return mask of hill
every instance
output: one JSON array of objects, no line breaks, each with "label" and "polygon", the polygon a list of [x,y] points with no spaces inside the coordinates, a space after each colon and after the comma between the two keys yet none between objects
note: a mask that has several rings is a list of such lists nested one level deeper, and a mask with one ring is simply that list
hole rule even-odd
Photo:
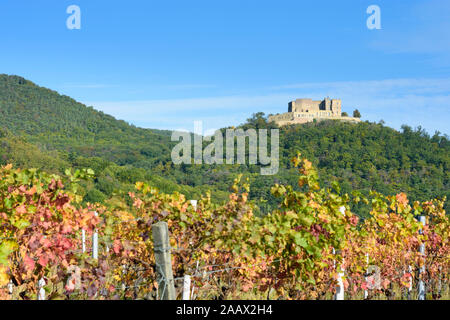
[{"label": "hill", "polygon": [[[0,75],[0,163],[12,162],[20,166],[44,168],[48,171],[63,172],[67,167],[80,168],[92,168],[96,173],[96,180],[84,184],[86,201],[103,201],[117,194],[129,191],[136,181],[144,180],[166,192],[180,191],[191,198],[197,198],[208,190],[212,191],[213,200],[224,201],[234,178],[241,173],[251,181],[250,197],[257,202],[263,212],[267,212],[278,205],[277,200],[270,195],[270,188],[275,182],[296,185],[297,175],[289,161],[299,150],[318,167],[321,181],[326,186],[331,186],[331,181],[339,181],[342,194],[357,190],[367,194],[372,189],[387,195],[405,191],[414,200],[423,200],[436,197],[450,196],[449,179],[450,149],[449,138],[438,133],[431,136],[420,128],[415,130],[405,125],[400,132],[379,123],[363,122],[356,124],[333,121],[288,126],[280,128],[280,170],[276,176],[261,176],[258,165],[174,165],[169,157],[174,143],[170,141],[170,132],[139,128],[77,102],[69,97],[39,86],[18,76]],[[268,122],[264,114],[257,113],[241,125],[243,129],[276,127]]]},{"label": "hill", "polygon": [[[152,173],[151,169],[162,163],[169,162],[171,149],[170,132],[166,131],[138,128],[80,103],[67,96],[62,95],[52,90],[38,86],[30,81],[18,76],[12,76],[1,74],[0,82],[0,163],[5,164],[11,162],[17,166],[42,168],[51,172],[63,173],[66,168],[93,168],[97,175],[94,185],[85,185],[87,200],[102,201],[116,193],[133,189],[133,184],[138,180],[149,181],[166,192],[178,191],[197,198],[206,188],[195,190],[190,186],[180,184],[173,179],[161,177]],[[220,193],[215,192],[216,197],[220,197]]]},{"label": "hill", "polygon": [[[0,75],[0,125],[15,135],[27,136],[29,141],[39,144],[44,144],[48,147],[91,156],[103,155],[109,157],[113,161],[123,164],[130,160],[130,154],[137,158],[142,155],[141,159],[150,160],[169,152],[170,132],[137,128],[132,125],[77,102],[71,98],[46,88],[40,87],[29,81],[17,76]],[[127,160],[120,158],[124,153],[128,153]]]}]

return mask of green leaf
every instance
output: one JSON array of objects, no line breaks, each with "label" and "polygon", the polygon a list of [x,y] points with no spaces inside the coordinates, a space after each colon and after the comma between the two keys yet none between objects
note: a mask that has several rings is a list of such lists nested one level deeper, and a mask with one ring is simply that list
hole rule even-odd
[{"label": "green leaf", "polygon": [[287,211],[285,215],[287,218],[294,219],[295,219],[299,216],[293,211]]},{"label": "green leaf", "polygon": [[332,188],[336,191],[337,194],[340,194],[341,188],[338,182],[337,181],[333,181],[331,184]]},{"label": "green leaf", "polygon": [[5,208],[10,209],[12,209],[13,204],[13,200],[9,198],[5,198],[4,200],[4,204]]},{"label": "green leaf", "polygon": [[14,241],[5,241],[0,244],[0,264],[2,264],[6,266],[8,265],[8,258],[11,253],[18,247],[17,243]]},{"label": "green leaf", "polygon": [[307,241],[300,233],[296,233],[294,236],[294,242],[298,245],[304,248],[306,248],[308,245]]},{"label": "green leaf", "polygon": [[309,227],[313,224],[314,220],[315,219],[311,216],[305,215],[301,215],[299,218],[299,219],[302,224],[303,225],[307,227]]},{"label": "green leaf", "polygon": [[13,223],[13,227],[14,226],[19,229],[24,229],[30,225],[31,224],[28,220],[22,219],[16,221]]}]

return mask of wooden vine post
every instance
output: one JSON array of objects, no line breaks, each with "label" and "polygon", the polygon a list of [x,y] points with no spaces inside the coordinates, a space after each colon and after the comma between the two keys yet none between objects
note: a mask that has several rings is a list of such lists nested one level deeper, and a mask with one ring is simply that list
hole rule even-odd
[{"label": "wooden vine post", "polygon": [[168,227],[167,222],[161,221],[152,225],[152,230],[154,246],[155,259],[159,296],[161,300],[176,300],[172,267]]}]

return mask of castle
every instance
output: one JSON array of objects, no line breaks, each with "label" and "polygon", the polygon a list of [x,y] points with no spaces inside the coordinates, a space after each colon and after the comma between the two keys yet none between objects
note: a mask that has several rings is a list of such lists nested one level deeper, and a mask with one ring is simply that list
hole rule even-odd
[{"label": "castle", "polygon": [[331,99],[327,97],[323,100],[301,99],[297,99],[288,103],[288,112],[286,113],[269,116],[268,121],[270,122],[274,122],[280,126],[292,124],[300,124],[314,121],[327,120],[341,120],[346,121],[359,122],[361,119],[347,116],[342,116],[341,107],[341,99]]}]

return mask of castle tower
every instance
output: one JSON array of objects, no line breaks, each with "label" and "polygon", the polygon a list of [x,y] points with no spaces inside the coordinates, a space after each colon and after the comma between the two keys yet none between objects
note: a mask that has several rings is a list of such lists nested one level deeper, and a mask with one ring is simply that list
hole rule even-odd
[{"label": "castle tower", "polygon": [[320,109],[326,111],[331,111],[331,101],[329,97],[327,97],[323,100],[322,104],[323,102],[323,108]]},{"label": "castle tower", "polygon": [[332,99],[331,102],[331,106],[330,110],[331,110],[333,115],[336,116],[341,116],[341,100],[339,99]]},{"label": "castle tower", "polygon": [[295,112],[296,108],[295,105],[295,101],[292,101],[288,103],[288,112]]}]

